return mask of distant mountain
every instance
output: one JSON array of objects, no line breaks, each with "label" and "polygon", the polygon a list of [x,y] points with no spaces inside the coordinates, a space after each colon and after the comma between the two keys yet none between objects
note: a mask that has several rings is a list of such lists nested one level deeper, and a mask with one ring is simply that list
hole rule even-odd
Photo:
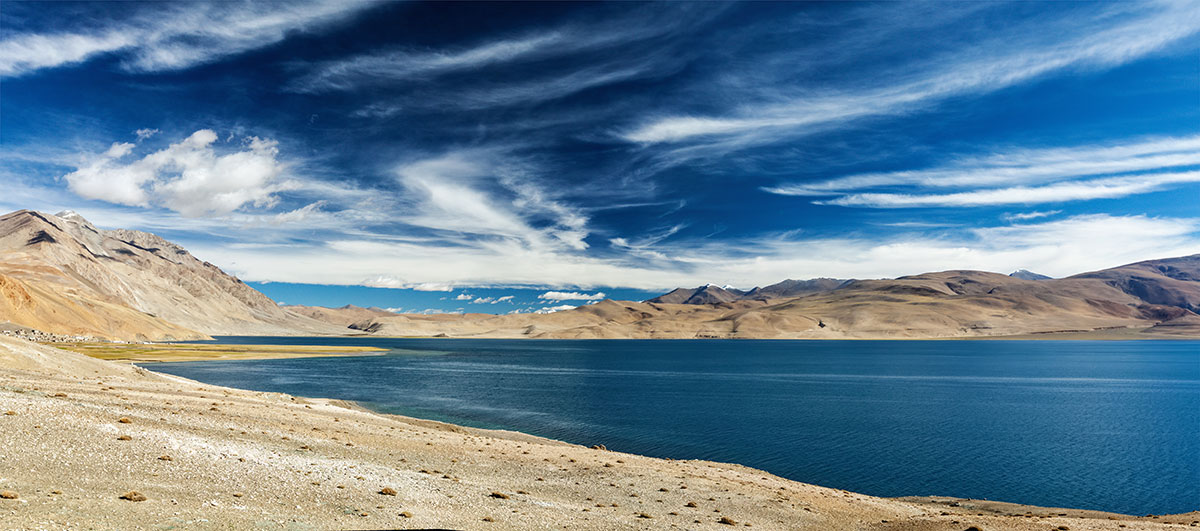
[{"label": "distant mountain", "polygon": [[745,294],[742,298],[760,300],[797,297],[819,292],[832,291],[852,281],[850,280],[826,278],[819,278],[807,280],[794,280],[790,279],[761,288],[756,287]]},{"label": "distant mountain", "polygon": [[311,306],[290,305],[284,307],[286,310],[318,320],[348,327],[354,323],[375,318],[395,315],[394,313],[383,309],[372,307],[365,308],[353,305],[347,305],[337,308],[330,308]]},{"label": "distant mountain", "polygon": [[1040,274],[1024,269],[1019,269],[1008,276],[1025,280],[1047,280],[1052,279],[1052,277]]},{"label": "distant mountain", "polygon": [[715,304],[737,300],[744,296],[745,292],[732,288],[723,288],[711,284],[692,289],[678,288],[646,302],[651,302],[669,304]]},{"label": "distant mountain", "polygon": [[[676,290],[646,302],[606,301],[545,315],[391,315],[353,324],[354,328],[382,335],[472,337],[557,338],[937,338],[1027,335],[1040,338],[1062,333],[1078,337],[1136,338],[1141,337],[1200,337],[1200,254],[1187,257],[1149,261],[1060,279],[1032,280],[982,271],[945,271],[891,279],[840,281],[825,279],[802,288],[818,290],[796,296],[757,299],[744,296],[729,301],[732,291],[712,286]],[[699,295],[726,299],[713,303],[688,302]],[[780,284],[778,293],[798,293]],[[773,285],[757,291],[762,295]]]},{"label": "distant mountain", "polygon": [[717,287],[711,284],[692,289],[678,288],[670,292],[648,300],[645,302],[663,304],[685,304],[698,305],[724,303],[740,300],[763,300],[796,297],[809,294],[836,289],[850,281],[841,279],[819,278],[808,280],[787,280],[765,287],[756,287],[749,291]]},{"label": "distant mountain", "polygon": [[202,338],[208,335],[327,333],[341,332],[341,328],[281,309],[274,301],[211,264],[197,259],[181,247],[150,233],[128,230],[99,230],[78,214],[69,211],[53,215],[24,210],[0,216],[0,321],[54,333],[132,340],[183,339]]}]

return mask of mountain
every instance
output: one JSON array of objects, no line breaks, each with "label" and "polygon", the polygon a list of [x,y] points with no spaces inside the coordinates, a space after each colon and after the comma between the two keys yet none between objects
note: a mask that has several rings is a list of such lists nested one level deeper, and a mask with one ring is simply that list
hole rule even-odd
[{"label": "mountain", "polygon": [[711,284],[692,289],[680,288],[646,301],[650,303],[665,304],[682,304],[699,305],[725,303],[740,300],[763,300],[796,297],[809,294],[836,289],[850,281],[841,279],[820,278],[808,280],[787,280],[765,287],[756,287],[749,291],[743,291],[727,287],[717,287]]},{"label": "mountain", "polygon": [[806,295],[756,299],[740,297],[711,303],[688,302],[701,293],[711,293],[715,298],[731,291],[711,286],[678,290],[644,302],[604,301],[570,310],[541,315],[391,315],[353,324],[354,328],[384,335],[472,337],[595,338],[953,338],[1027,335],[1044,338],[1051,334],[1125,338],[1150,337],[1200,337],[1200,318],[1195,311],[1200,299],[1200,254],[1187,257],[1143,262],[1061,279],[1033,280],[979,271],[946,271],[882,280],[827,281]]},{"label": "mountain", "polygon": [[194,339],[214,334],[236,335],[255,334],[340,333],[339,327],[281,309],[274,301],[210,263],[199,260],[183,248],[150,233],[128,230],[100,230],[77,214],[69,211],[53,215],[24,210],[0,216],[0,320],[52,333],[130,340]]},{"label": "mountain", "polygon": [[396,313],[374,307],[365,308],[353,305],[347,305],[337,308],[329,308],[314,306],[290,305],[283,307],[288,311],[314,319],[347,327],[355,323],[375,318],[395,315]]},{"label": "mountain", "polygon": [[1019,269],[1008,276],[1025,280],[1048,280],[1052,278],[1048,276],[1040,274],[1024,269]]},{"label": "mountain", "polygon": [[790,279],[761,288],[756,287],[745,294],[742,298],[760,300],[797,297],[814,293],[834,290],[852,281],[843,279],[818,278],[807,280],[794,280]]},{"label": "mountain", "polygon": [[692,289],[678,288],[668,293],[647,301],[657,303],[680,304],[716,304],[740,299],[745,293],[736,289],[725,287],[720,287],[711,284]]}]

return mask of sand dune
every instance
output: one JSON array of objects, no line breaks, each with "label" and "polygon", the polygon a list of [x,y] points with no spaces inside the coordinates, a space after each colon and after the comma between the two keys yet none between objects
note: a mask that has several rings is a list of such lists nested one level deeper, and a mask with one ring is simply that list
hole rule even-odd
[{"label": "sand dune", "polygon": [[1167,529],[1197,521],[1197,514],[1141,518],[1088,511],[1042,508],[948,498],[884,499],[791,481],[743,466],[699,461],[671,461],[565,444],[520,434],[480,430],[368,412],[333,401],[215,387],[0,336],[0,482],[0,489],[16,498],[0,500],[0,525],[6,528],[195,529],[717,529],[727,528],[853,530],[1069,529],[1074,530]]}]

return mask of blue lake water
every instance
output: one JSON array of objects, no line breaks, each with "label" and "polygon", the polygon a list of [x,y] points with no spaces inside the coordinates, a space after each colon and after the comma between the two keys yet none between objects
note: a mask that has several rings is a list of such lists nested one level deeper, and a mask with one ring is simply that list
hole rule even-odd
[{"label": "blue lake water", "polygon": [[1140,514],[1178,513],[1200,509],[1200,341],[573,341],[352,338],[221,337],[223,343],[365,345],[391,349],[382,356],[154,364],[152,369],[209,383],[249,389],[355,400],[376,410],[479,427],[511,429],[586,445],[603,444],[613,450],[680,459],[698,458],[744,464],[799,481],[882,496],[943,495]]}]

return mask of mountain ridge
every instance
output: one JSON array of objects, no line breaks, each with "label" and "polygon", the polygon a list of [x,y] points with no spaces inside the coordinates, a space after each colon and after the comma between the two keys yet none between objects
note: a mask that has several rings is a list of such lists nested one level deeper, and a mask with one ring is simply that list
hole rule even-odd
[{"label": "mountain ridge", "polygon": [[583,338],[778,338],[811,339],[988,337],[1105,331],[1125,337],[1200,337],[1200,254],[1168,259],[1149,260],[1058,279],[1030,280],[1016,276],[969,270],[933,272],[890,279],[831,279],[789,280],[746,291],[711,284],[692,289],[680,288],[643,302],[606,300],[554,313],[505,315],[479,314],[412,315],[349,305],[339,308],[280,305],[214,265],[194,257],[184,248],[151,233],[121,229],[99,230],[73,211],[52,215],[24,210],[0,216],[0,321],[51,333],[128,340],[200,339],[213,335],[361,334],[444,337]]},{"label": "mountain ridge", "polygon": [[213,334],[280,334],[341,332],[335,326],[283,310],[272,300],[209,262],[197,259],[184,248],[151,233],[124,229],[100,230],[76,213],[67,211],[52,215],[23,209],[0,217],[0,320],[48,332],[126,340],[204,339]]}]

